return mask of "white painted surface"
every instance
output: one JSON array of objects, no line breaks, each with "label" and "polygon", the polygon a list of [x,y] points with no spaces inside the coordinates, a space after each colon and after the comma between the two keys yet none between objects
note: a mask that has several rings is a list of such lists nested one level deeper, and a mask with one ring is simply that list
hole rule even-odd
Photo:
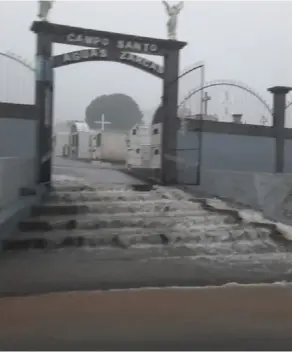
[{"label": "white painted surface", "polygon": [[216,170],[202,170],[201,183],[200,187],[191,187],[195,189],[201,190],[210,195],[227,198],[245,205],[250,206],[263,212],[265,216],[278,221],[292,222],[292,174],[255,173],[247,172],[226,171]]},{"label": "white painted surface", "polygon": [[128,151],[127,160],[127,164],[131,167],[141,167],[142,163],[142,160],[140,152],[136,152],[139,150],[139,146],[137,146],[137,148]]},{"label": "white painted surface", "polygon": [[[129,143],[128,148],[127,161],[127,165],[134,168],[138,167],[149,168],[159,168],[161,163],[161,158],[160,154],[161,146],[161,131],[162,127],[161,124],[147,125],[149,124],[136,124],[131,130],[128,137]],[[139,153],[136,151],[139,150]],[[155,153],[159,152],[159,154]]]},{"label": "white painted surface", "polygon": [[152,145],[150,154],[151,152],[150,168],[153,169],[157,169],[161,168],[161,147],[160,145],[154,146]]},{"label": "white painted surface", "polygon": [[133,126],[129,133],[128,137],[130,146],[132,149],[136,148],[142,145],[149,145],[151,142],[151,126],[147,124],[141,123],[143,124],[137,124]]},{"label": "white painted surface", "polygon": [[79,121],[77,122],[73,122],[73,123],[75,126],[78,132],[90,132],[91,130],[87,124],[87,123]]},{"label": "white painted surface", "polygon": [[19,189],[22,187],[33,187],[35,184],[35,159],[25,159],[19,158],[13,157],[15,158],[0,158],[0,209],[8,206],[19,199]]},{"label": "white painted surface", "polygon": [[151,157],[151,146],[149,145],[142,145],[140,149],[141,149],[141,167],[144,168],[150,168],[151,166],[151,161],[150,163]]},{"label": "white painted surface", "polygon": [[100,146],[95,148],[95,159],[102,160],[117,162],[125,162],[127,153],[126,137],[127,137],[125,133],[121,132],[117,132],[103,131],[105,132],[100,132],[101,142]]},{"label": "white painted surface", "polygon": [[154,146],[161,145],[162,139],[162,128],[163,128],[161,123],[156,123],[158,124],[153,124],[152,127],[151,132],[152,130],[151,141],[152,146]]},{"label": "white painted surface", "polygon": [[56,132],[54,136],[55,137],[54,154],[56,156],[62,156],[63,154],[63,150],[64,146],[69,144],[69,139],[70,133],[68,132]]},{"label": "white painted surface", "polygon": [[92,155],[90,151],[90,141],[91,137],[94,132],[92,131],[80,131],[78,134],[79,142],[78,155],[78,159],[91,159],[92,157]]},{"label": "white painted surface", "polygon": [[[69,133],[69,143],[70,157],[74,159],[78,159],[89,160],[93,158],[93,154],[91,148],[91,143],[92,137],[98,132],[88,129],[86,124],[78,123],[80,124],[74,123],[79,126],[78,128],[78,132],[74,133]],[[78,138],[78,149],[74,144],[74,139],[77,134]]]}]

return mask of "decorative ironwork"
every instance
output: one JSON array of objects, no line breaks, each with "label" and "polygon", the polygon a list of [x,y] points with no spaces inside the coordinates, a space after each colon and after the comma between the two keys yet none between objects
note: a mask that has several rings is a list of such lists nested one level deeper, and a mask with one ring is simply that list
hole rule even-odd
[{"label": "decorative ironwork", "polygon": [[0,68],[1,68],[0,79],[1,83],[0,88],[0,101],[10,103],[29,104],[33,104],[35,91],[34,87],[35,73],[35,69],[30,62],[19,55],[11,52],[0,52],[1,63]]},{"label": "decorative ironwork", "polygon": [[28,69],[33,72],[35,71],[35,68],[23,58],[20,56],[14,53],[8,52],[0,52],[0,56],[2,56],[12,60],[22,65]]},{"label": "decorative ironwork", "polygon": [[202,91],[210,87],[217,86],[231,86],[239,88],[249,93],[255,97],[256,99],[260,101],[269,113],[271,115],[273,115],[272,109],[266,101],[256,92],[251,88],[245,84],[243,83],[231,80],[216,80],[214,81],[207,82],[202,86],[200,86],[191,91],[181,102],[179,105],[179,107],[185,103],[187,101],[194,95],[197,93]]}]

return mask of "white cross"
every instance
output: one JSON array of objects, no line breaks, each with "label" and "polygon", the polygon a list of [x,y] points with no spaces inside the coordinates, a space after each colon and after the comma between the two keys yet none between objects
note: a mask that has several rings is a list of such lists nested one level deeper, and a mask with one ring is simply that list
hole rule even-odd
[{"label": "white cross", "polygon": [[267,124],[268,120],[268,118],[264,116],[262,116],[260,120],[261,124],[265,126]]},{"label": "white cross", "polygon": [[101,131],[103,132],[105,129],[105,124],[111,124],[111,122],[105,120],[105,115],[103,114],[101,118],[101,121],[95,121],[96,124],[101,124]]},{"label": "white cross", "polygon": [[210,100],[211,100],[211,98],[206,91],[204,94],[203,100],[202,98],[203,102]]}]

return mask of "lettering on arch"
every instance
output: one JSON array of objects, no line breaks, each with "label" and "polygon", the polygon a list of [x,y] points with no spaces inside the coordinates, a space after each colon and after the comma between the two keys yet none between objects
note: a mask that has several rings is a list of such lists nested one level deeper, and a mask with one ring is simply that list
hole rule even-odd
[{"label": "lettering on arch", "polygon": [[88,49],[70,52],[64,54],[53,56],[53,67],[59,67],[76,63],[90,61],[111,61],[118,62],[132,66],[142,70],[159,78],[163,79],[164,73],[164,67],[152,61],[138,55],[128,52],[124,51],[114,52],[109,51],[105,48],[97,48],[93,49]]}]

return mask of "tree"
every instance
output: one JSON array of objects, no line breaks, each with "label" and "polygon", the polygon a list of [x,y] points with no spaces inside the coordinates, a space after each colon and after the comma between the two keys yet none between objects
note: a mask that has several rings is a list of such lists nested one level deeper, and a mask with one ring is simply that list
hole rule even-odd
[{"label": "tree", "polygon": [[122,94],[111,94],[109,95],[103,95],[98,97],[91,102],[86,109],[86,115],[85,120],[91,129],[95,129],[99,128],[100,124],[96,124],[95,121],[100,121],[103,113],[105,117],[105,121],[111,122],[111,124],[106,125],[106,130],[128,131],[137,123],[141,121],[143,115],[137,103],[130,97],[126,95]]}]

